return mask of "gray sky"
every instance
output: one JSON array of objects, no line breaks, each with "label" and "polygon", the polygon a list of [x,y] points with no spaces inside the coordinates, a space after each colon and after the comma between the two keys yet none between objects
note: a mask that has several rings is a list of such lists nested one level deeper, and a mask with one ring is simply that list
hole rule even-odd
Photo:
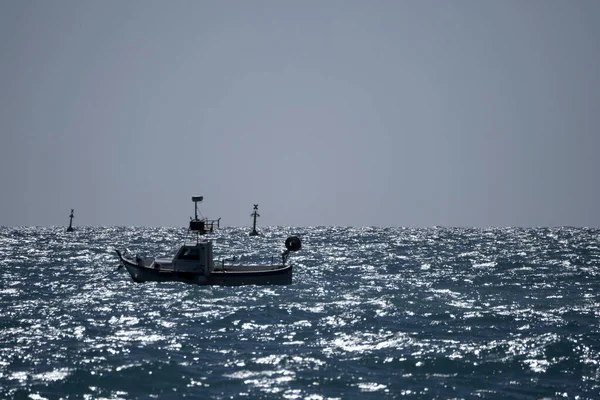
[{"label": "gray sky", "polygon": [[600,169],[600,0],[353,1],[349,0],[265,1],[126,1],[0,0],[0,225],[67,225],[70,208],[75,208],[75,225],[185,226],[193,211],[192,195],[205,195],[201,214],[210,218],[221,217],[225,226],[251,225],[252,204],[259,203],[260,225],[493,226],[600,226],[598,173]]}]

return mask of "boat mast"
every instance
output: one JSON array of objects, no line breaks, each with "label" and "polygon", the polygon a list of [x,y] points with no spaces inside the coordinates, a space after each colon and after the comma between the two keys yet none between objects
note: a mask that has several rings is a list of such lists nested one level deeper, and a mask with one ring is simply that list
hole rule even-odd
[{"label": "boat mast", "polygon": [[259,235],[259,234],[256,229],[256,221],[257,217],[261,217],[260,216],[257,211],[258,209],[258,204],[254,204],[254,212],[250,215],[253,216],[253,228],[252,232],[250,232],[249,236],[254,236]]},{"label": "boat mast", "polygon": [[74,209],[71,209],[70,220],[69,227],[67,228],[67,232],[73,232],[72,221],[74,217]]},{"label": "boat mast", "polygon": [[205,226],[205,221],[198,218],[198,203],[203,201],[203,196],[193,196],[192,199],[195,205],[195,217],[190,222],[189,226],[189,230],[196,233],[197,241],[198,242],[200,234],[206,233]]}]

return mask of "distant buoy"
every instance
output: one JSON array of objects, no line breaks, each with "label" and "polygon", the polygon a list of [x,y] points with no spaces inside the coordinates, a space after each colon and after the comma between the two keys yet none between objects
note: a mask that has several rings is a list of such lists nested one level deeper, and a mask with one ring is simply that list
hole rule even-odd
[{"label": "distant buoy", "polygon": [[74,217],[74,209],[71,209],[70,220],[69,227],[67,228],[67,232],[72,232],[74,230],[72,226],[72,221]]},{"label": "distant buoy", "polygon": [[256,218],[261,216],[257,213],[258,208],[258,204],[254,204],[254,211],[251,215],[253,218],[253,228],[251,232],[250,231],[249,236],[255,236],[259,235],[259,233],[256,229]]}]

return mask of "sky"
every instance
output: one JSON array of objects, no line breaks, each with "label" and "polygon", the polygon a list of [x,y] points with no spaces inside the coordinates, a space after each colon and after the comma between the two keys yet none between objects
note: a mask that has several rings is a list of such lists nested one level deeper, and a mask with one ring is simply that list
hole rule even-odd
[{"label": "sky", "polygon": [[598,174],[600,170],[600,1],[518,0],[489,1],[471,0],[308,0],[304,1],[164,0],[0,0],[0,226],[67,226],[71,207],[75,209],[74,226],[186,226],[195,209],[190,197],[202,194],[201,215],[221,219],[223,226],[251,226],[253,205],[259,204],[258,226],[370,226],[393,227],[467,226],[600,226]]}]

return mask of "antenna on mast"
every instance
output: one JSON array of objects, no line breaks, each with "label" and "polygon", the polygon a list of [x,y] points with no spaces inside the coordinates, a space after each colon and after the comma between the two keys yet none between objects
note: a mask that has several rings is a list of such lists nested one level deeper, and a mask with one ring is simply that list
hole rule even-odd
[{"label": "antenna on mast", "polygon": [[191,231],[196,232],[197,235],[206,233],[205,226],[205,221],[198,219],[198,203],[203,201],[203,196],[192,196],[192,200],[194,203],[195,214],[194,219],[190,220],[189,229]]}]

